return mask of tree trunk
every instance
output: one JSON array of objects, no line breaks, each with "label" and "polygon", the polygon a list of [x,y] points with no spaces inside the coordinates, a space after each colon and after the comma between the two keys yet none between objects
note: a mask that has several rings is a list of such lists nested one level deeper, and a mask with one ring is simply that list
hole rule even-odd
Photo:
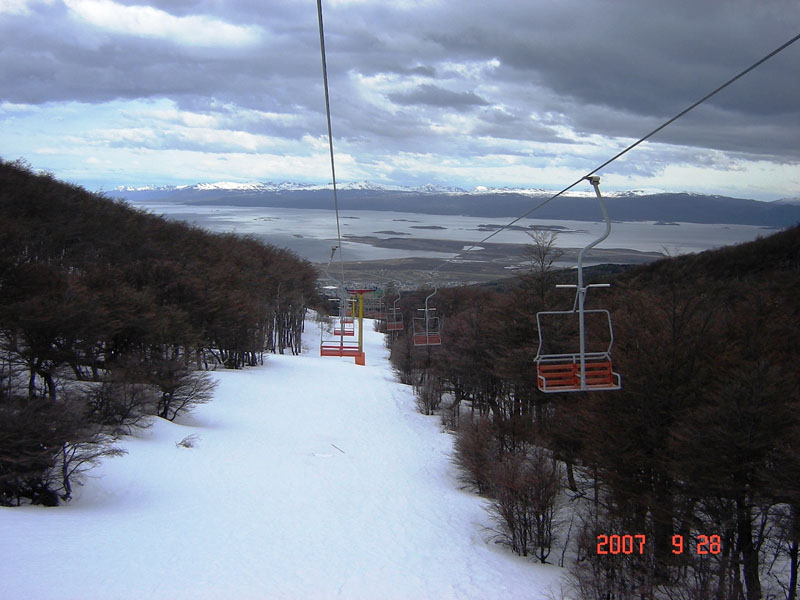
[{"label": "tree trunk", "polygon": [[799,551],[799,544],[797,540],[793,540],[791,544],[789,552],[790,564],[790,576],[787,600],[797,600],[798,574],[799,558],[800,560]]},{"label": "tree trunk", "polygon": [[574,474],[574,469],[573,464],[571,460],[566,460],[565,462],[567,475],[568,485],[569,489],[573,492],[577,492],[578,490]]},{"label": "tree trunk", "polygon": [[792,506],[792,517],[791,542],[789,550],[790,568],[790,575],[787,600],[797,600],[798,576],[798,568],[800,568],[800,507],[796,506]]},{"label": "tree trunk", "polygon": [[28,397],[31,398],[35,397],[36,385],[35,387],[36,376],[36,372],[34,367],[30,367],[30,374],[28,384]]},{"label": "tree trunk", "polygon": [[62,483],[64,488],[64,492],[61,496],[63,500],[67,500],[71,499],[72,486],[71,485],[69,470],[69,464],[67,444],[63,444],[61,449],[62,459]]},{"label": "tree trunk", "polygon": [[667,475],[661,473],[655,475],[655,501],[651,507],[655,538],[655,556],[657,565],[665,565],[669,563],[672,557],[672,544],[674,509],[674,499],[672,491],[672,483]]},{"label": "tree trunk", "polygon": [[744,498],[739,498],[737,502],[737,522],[739,549],[741,555],[747,600],[762,600],[762,594],[759,576],[759,555],[753,544],[750,507]]},{"label": "tree trunk", "polygon": [[42,374],[44,380],[46,384],[47,394],[48,398],[52,399],[56,399],[56,386],[51,372],[47,371]]}]

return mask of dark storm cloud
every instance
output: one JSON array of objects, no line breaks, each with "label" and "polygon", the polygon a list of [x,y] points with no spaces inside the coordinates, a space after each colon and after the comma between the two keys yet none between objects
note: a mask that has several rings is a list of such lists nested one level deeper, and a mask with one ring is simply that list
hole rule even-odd
[{"label": "dark storm cloud", "polygon": [[[169,39],[108,32],[75,18],[60,3],[49,7],[38,7],[35,17],[1,15],[0,35],[4,41],[0,50],[0,98],[17,103],[39,103],[67,100],[83,102],[100,102],[121,98],[176,97],[199,95],[227,99],[246,105],[290,105],[297,102],[297,97],[281,101],[281,92],[296,75],[320,70],[318,53],[300,51],[308,40],[314,50],[313,27],[308,28],[307,40],[294,38],[287,29],[266,30],[259,46],[229,47],[211,44],[185,45]],[[161,2],[159,6],[175,4]]]},{"label": "dark storm cloud", "polygon": [[[580,137],[638,138],[796,33],[800,17],[800,4],[794,0],[657,0],[595,0],[527,1],[443,0],[436,2],[336,2],[325,0],[326,41],[335,137],[377,152],[429,152],[440,147],[462,155],[491,148],[511,155],[521,151],[514,142],[575,143],[565,129]],[[321,136],[325,132],[316,5],[292,0],[119,0],[117,4],[134,6],[146,4],[175,17],[203,16],[259,32],[257,41],[248,44],[190,43],[166,36],[138,35],[105,29],[80,18],[62,1],[29,4],[29,14],[0,13],[0,102],[43,104],[64,101],[101,103],[116,99],[170,98],[180,108],[222,118],[229,129],[296,139]],[[660,134],[654,141],[721,150],[772,159],[798,158],[800,133],[799,42]],[[448,115],[464,120],[464,129],[453,133],[436,133]],[[293,119],[262,119],[246,114],[248,110],[291,115]]]},{"label": "dark storm cloud", "polygon": [[[450,28],[426,31],[426,35],[454,53],[472,57],[487,56],[499,58],[503,64],[516,71],[516,77],[534,77],[557,92],[584,102],[603,104],[639,114],[668,114],[714,87],[797,33],[797,24],[800,20],[800,4],[786,1],[744,2],[703,2],[691,1],[649,2],[618,0],[613,2],[495,3],[476,20],[476,4],[469,2],[453,16]],[[793,58],[786,56],[754,73],[749,85],[734,95],[722,95],[713,102],[743,112],[779,114],[793,111],[800,98],[798,83],[785,80],[793,75],[790,67],[797,62],[797,49]]]},{"label": "dark storm cloud", "polygon": [[456,92],[431,84],[424,84],[409,92],[395,93],[387,95],[395,104],[410,105],[425,105],[439,107],[451,108],[458,111],[467,110],[475,106],[485,106],[490,103],[473,92]]},{"label": "dark storm cloud", "polygon": [[[495,83],[510,85],[529,80],[562,97],[566,119],[607,135],[639,137],[799,32],[800,3],[783,1],[747,2],[620,2],[495,3],[477,19],[477,6],[470,2],[454,15],[449,28],[424,32],[453,55],[473,59],[497,57],[504,66],[495,74]],[[797,76],[800,42],[710,100],[708,104],[727,112],[715,125],[727,128],[720,149],[735,149],[738,125],[747,120],[769,120],[774,129],[789,128],[795,133],[776,137],[777,151],[797,155],[797,145],[789,140],[800,133],[800,80]],[[664,141],[704,145],[707,138],[699,134],[703,127],[693,127],[697,135],[677,135],[673,129]],[[620,125],[609,128],[601,118],[590,125],[589,114],[604,112]],[[756,149],[766,141],[750,137],[743,127],[744,146]],[[643,129],[634,125],[639,122],[647,123]]]},{"label": "dark storm cloud", "polygon": [[[444,2],[405,10],[382,3],[358,3],[327,7],[331,78],[344,69],[366,74],[389,72],[436,76],[435,61],[498,58],[505,68],[497,75],[497,81],[531,79],[582,103],[601,104],[637,114],[669,115],[789,37],[800,20],[799,3],[770,0],[762,2],[630,1],[596,2],[560,2]],[[249,106],[254,97],[276,94],[277,82],[315,82],[319,71],[315,11],[297,2],[197,2],[166,0],[148,3],[175,16],[203,13],[240,25],[262,27],[265,37],[258,47],[241,50],[181,48],[167,41],[104,33],[69,16],[63,4],[37,5],[35,18],[4,16],[2,20],[2,96],[14,102],[38,102],[67,99],[99,101],[105,98],[192,93],[238,97]],[[800,93],[795,70],[797,50],[792,56],[780,57],[751,75],[749,84],[713,100],[717,105],[746,114],[796,114]],[[464,92],[455,97],[426,86],[408,97],[433,106],[480,104],[489,100]]]},{"label": "dark storm cloud", "polygon": [[485,109],[478,114],[479,122],[472,130],[472,135],[511,140],[546,142],[557,143],[572,143],[559,135],[555,129],[545,124],[534,121],[530,115],[520,114],[513,114],[497,109]]}]

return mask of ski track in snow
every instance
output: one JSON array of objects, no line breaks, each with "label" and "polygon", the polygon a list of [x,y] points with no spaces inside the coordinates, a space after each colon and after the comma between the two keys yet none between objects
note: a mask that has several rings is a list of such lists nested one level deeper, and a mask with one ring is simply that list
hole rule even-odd
[{"label": "ski track in snow", "polygon": [[[30,600],[203,599],[281,600],[350,599],[545,599],[548,588],[557,589],[563,569],[532,563],[487,540],[492,524],[480,497],[461,489],[451,460],[452,436],[442,433],[438,417],[426,417],[416,412],[411,387],[396,383],[380,333],[372,331],[372,321],[365,321],[366,367],[356,366],[351,358],[317,357],[315,324],[308,322],[303,356],[270,355],[263,367],[214,373],[220,384],[212,403],[200,406],[179,425],[156,419],[152,427],[120,442],[129,454],[105,461],[95,470],[70,504],[57,508],[30,507],[0,508],[0,540],[5,554],[0,564],[0,599]],[[177,442],[194,433],[195,448],[177,447]]]}]

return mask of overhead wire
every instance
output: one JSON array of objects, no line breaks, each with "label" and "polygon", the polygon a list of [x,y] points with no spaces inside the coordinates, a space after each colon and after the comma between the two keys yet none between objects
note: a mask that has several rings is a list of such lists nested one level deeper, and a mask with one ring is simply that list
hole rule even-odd
[{"label": "overhead wire", "polygon": [[[322,7],[322,0],[317,0],[320,46],[322,65],[323,81],[327,123],[333,192],[335,214],[339,255],[341,270],[341,285],[344,286],[344,265],[337,189],[335,170],[334,149],[332,131],[327,68]],[[331,258],[333,258],[333,252]]]},{"label": "overhead wire", "polygon": [[489,235],[453,256],[444,260],[440,266],[433,270],[434,273],[438,271],[445,265],[463,256],[495,236],[560,196],[621,157],[668,126],[736,81],[785,49],[800,39],[800,34],[798,34],[733,77],[648,133],[591,171],[557,193],[551,196],[502,227],[494,231]]}]

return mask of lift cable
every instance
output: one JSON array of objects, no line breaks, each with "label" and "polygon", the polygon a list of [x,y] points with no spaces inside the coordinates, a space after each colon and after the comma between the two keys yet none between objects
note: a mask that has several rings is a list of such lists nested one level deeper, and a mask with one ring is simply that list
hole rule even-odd
[{"label": "lift cable", "polygon": [[564,194],[577,185],[624,155],[692,110],[791,45],[800,40],[800,34],[798,34],[712,91],[701,98],[653,130],[562,190],[540,203],[502,227],[494,231],[483,239],[450,258],[445,260],[433,272],[438,270],[448,263],[478,247],[496,235],[512,226],[535,211]]},{"label": "lift cable", "polygon": [[323,80],[327,122],[332,180],[333,193],[336,223],[339,255],[341,270],[341,285],[344,286],[344,268],[343,253],[336,181],[335,170],[334,151],[331,122],[331,117],[325,48],[322,7],[322,0],[317,0],[319,30]]}]

